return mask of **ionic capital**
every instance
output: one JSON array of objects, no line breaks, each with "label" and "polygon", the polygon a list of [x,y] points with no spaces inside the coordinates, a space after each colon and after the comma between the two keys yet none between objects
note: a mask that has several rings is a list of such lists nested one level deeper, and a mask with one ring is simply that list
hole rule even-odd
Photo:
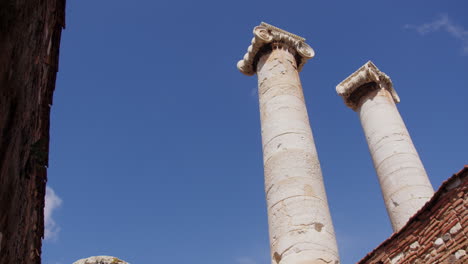
[{"label": "ionic capital", "polygon": [[399,103],[400,99],[398,95],[394,89],[392,82],[389,76],[382,72],[370,61],[369,61],[361,67],[342,82],[336,86],[336,90],[338,94],[344,99],[346,105],[356,111],[361,97],[365,95],[369,92],[376,89],[387,89],[390,93],[395,103]]},{"label": "ionic capital", "polygon": [[260,57],[264,52],[272,49],[272,44],[276,44],[286,48],[295,55],[298,71],[300,71],[308,59],[314,57],[315,53],[313,49],[309,45],[305,43],[305,39],[301,37],[263,22],[259,26],[255,27],[253,31],[254,36],[248,49],[242,60],[240,60],[237,64],[238,69],[243,73],[250,76],[256,74],[256,65]]}]

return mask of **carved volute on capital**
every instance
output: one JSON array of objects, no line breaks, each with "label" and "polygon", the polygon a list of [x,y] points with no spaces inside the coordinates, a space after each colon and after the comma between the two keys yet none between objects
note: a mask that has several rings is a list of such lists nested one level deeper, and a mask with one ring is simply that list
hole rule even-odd
[{"label": "carved volute on capital", "polygon": [[369,61],[361,67],[342,82],[336,86],[336,90],[338,94],[344,99],[346,105],[354,110],[358,108],[360,98],[369,92],[376,89],[387,89],[390,93],[395,103],[399,103],[400,99],[398,95],[394,89],[392,82],[389,76],[382,72],[370,61]]},{"label": "carved volute on capital", "polygon": [[304,38],[278,28],[263,22],[259,26],[255,27],[253,31],[254,37],[251,42],[251,44],[248,48],[247,52],[244,56],[244,58],[237,63],[238,69],[243,73],[250,76],[256,74],[256,65],[261,55],[271,50],[271,44],[279,43],[284,46],[287,46],[290,51],[295,55],[297,66],[297,70],[300,71],[308,59],[314,57],[315,53],[313,49],[306,43]]}]

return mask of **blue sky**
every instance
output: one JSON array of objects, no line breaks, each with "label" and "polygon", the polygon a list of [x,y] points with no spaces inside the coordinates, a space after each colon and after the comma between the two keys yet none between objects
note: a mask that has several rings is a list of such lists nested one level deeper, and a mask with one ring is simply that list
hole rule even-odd
[{"label": "blue sky", "polygon": [[253,27],[264,21],[304,37],[317,54],[304,66],[301,77],[337,237],[342,263],[355,263],[392,233],[371,160],[357,114],[345,106],[334,90],[337,84],[369,60],[391,77],[402,102],[398,106],[435,189],[465,164],[468,156],[468,111],[466,105],[468,98],[468,3],[464,1],[163,1],[82,1],[67,1],[67,26],[62,35],[60,66],[52,110],[50,159],[46,216],[48,234],[43,245],[43,264],[64,264],[93,255],[112,255],[133,263],[269,264],[269,249],[266,207],[264,196],[262,159],[256,76],[246,77],[236,69],[236,63],[244,54],[251,40]]}]

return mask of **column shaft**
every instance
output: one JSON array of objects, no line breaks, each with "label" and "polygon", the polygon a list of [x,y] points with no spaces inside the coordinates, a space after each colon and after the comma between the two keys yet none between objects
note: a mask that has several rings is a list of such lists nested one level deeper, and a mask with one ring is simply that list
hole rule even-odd
[{"label": "column shaft", "polygon": [[339,263],[338,251],[335,236],[324,187],[321,170],[310,126],[295,58],[287,48],[273,45],[273,50],[260,58],[257,67],[262,134],[266,197],[267,201],[272,263],[289,264],[304,264]]},{"label": "column shaft", "polygon": [[360,99],[360,104],[357,110],[359,115],[373,161],[379,180],[386,206],[394,231],[398,231],[405,225],[409,218],[415,214],[432,196],[434,192],[425,170],[403,121],[397,109],[394,101],[388,90],[383,88],[379,88],[369,92]]}]

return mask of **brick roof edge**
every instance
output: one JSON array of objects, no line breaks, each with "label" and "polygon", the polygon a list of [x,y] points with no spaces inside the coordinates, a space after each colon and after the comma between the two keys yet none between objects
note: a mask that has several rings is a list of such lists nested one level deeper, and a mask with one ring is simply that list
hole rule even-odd
[{"label": "brick roof edge", "polygon": [[401,228],[398,232],[393,233],[389,238],[384,241],[372,251],[366,255],[363,259],[356,263],[358,264],[364,264],[380,249],[385,246],[409,228],[410,225],[417,220],[419,216],[423,214],[424,212],[429,211],[431,207],[435,204],[444,193],[444,189],[445,190],[454,182],[458,179],[465,179],[468,175],[468,165],[464,165],[464,167],[458,172],[452,175],[452,176],[442,183],[438,190],[434,193],[433,197],[414,215],[409,219],[405,226]]}]

